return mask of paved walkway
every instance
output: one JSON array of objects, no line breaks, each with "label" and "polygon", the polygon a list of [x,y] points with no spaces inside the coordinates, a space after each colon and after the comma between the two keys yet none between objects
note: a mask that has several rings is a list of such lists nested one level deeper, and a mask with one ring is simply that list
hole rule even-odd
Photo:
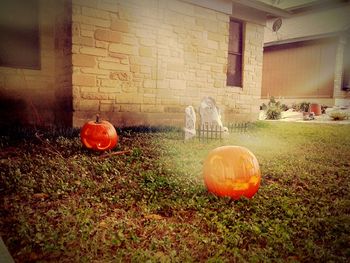
[{"label": "paved walkway", "polygon": [[[326,114],[323,114],[319,116],[315,116],[315,120],[304,120],[303,118],[303,114],[300,112],[282,112],[282,118],[278,120],[265,120],[268,121],[272,121],[289,122],[293,122],[310,123],[314,123],[333,124],[350,124],[350,119],[336,121],[331,118]],[[264,118],[264,113],[265,112],[261,111],[259,118]]]},{"label": "paved walkway", "polygon": [[1,237],[0,238],[0,262],[3,263],[14,263],[14,261],[7,249],[7,248],[3,241]]},{"label": "paved walkway", "polygon": [[315,116],[315,119],[313,120],[303,120],[303,117],[289,117],[280,119],[279,121],[288,122],[295,122],[310,123],[314,123],[333,124],[350,124],[350,120],[340,120],[336,121],[332,119],[328,116],[324,114],[320,116]]}]

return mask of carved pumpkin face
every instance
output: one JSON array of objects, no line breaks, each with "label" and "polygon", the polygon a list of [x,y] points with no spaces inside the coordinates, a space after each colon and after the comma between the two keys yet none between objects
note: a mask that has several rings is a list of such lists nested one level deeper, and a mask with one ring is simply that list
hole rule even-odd
[{"label": "carved pumpkin face", "polygon": [[90,149],[101,151],[112,149],[117,145],[118,140],[118,136],[116,131],[114,127],[110,122],[106,121],[99,121],[99,117],[97,116],[96,122],[92,121],[87,122],[82,128],[80,134],[81,140],[84,146]]},{"label": "carved pumpkin face", "polygon": [[233,199],[239,199],[242,195],[248,198],[252,198],[259,188],[261,180],[261,175],[258,162],[255,156],[246,148],[238,146],[223,146],[215,149],[210,152],[205,161],[203,169],[204,180],[208,191],[209,191],[218,196],[227,196]]}]

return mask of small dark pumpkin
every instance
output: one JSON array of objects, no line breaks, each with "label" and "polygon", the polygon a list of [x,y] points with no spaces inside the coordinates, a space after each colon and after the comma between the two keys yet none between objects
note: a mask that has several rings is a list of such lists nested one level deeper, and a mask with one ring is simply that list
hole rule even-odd
[{"label": "small dark pumpkin", "polygon": [[100,121],[98,114],[96,117],[96,121],[90,121],[84,124],[81,130],[80,134],[81,142],[86,148],[95,150],[99,151],[103,151],[113,149],[117,144],[118,140],[118,136],[116,131],[113,125],[109,122],[104,120]]}]

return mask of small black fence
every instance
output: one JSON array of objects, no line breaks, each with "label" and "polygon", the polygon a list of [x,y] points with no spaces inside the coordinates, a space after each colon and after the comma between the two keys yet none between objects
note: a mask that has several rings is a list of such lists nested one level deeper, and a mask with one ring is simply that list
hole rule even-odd
[{"label": "small black fence", "polygon": [[214,140],[212,139],[218,140],[216,139],[222,140],[224,134],[222,133],[226,132],[223,127],[216,125],[212,125],[204,124],[197,127],[199,128],[196,131],[196,137],[198,137],[199,141],[205,141]]},{"label": "small black fence", "polygon": [[228,126],[226,126],[231,133],[234,132],[247,132],[247,131],[251,125],[251,123],[249,122],[241,122],[237,123],[230,123],[226,125]]},{"label": "small black fence", "polygon": [[196,136],[199,140],[200,141],[204,141],[208,142],[210,140],[221,140],[229,133],[240,133],[247,132],[248,129],[250,124],[249,122],[243,122],[239,123],[231,123],[227,124],[225,128],[217,125],[209,125],[207,124],[199,125],[196,131]]}]

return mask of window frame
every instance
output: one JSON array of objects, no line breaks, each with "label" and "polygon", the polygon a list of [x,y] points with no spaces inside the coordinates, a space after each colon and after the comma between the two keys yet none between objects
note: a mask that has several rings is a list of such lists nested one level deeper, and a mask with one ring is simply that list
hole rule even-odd
[{"label": "window frame", "polygon": [[[244,41],[245,23],[244,21],[231,17],[230,16],[229,27],[229,32],[228,51],[227,64],[226,81],[226,85],[229,86],[234,87],[238,87],[242,88],[243,86],[243,77],[244,47]],[[230,42],[231,36],[231,23],[234,23],[239,25],[239,40],[240,42],[238,43],[239,49],[238,51],[233,51],[229,49],[232,44],[231,40]],[[229,77],[229,65],[231,61],[230,56],[234,56],[235,58],[239,58],[239,67],[238,65],[239,72],[239,76],[238,81]],[[236,66],[235,70],[236,68],[237,70],[237,64]]]},{"label": "window frame", "polygon": [[[41,70],[41,59],[40,26],[40,0],[32,0],[27,2],[27,4],[33,4],[33,7],[31,11],[31,16],[28,16],[28,20],[32,25],[31,27],[24,29],[20,27],[14,27],[15,22],[7,23],[5,19],[2,25],[4,34],[9,35],[7,40],[0,48],[3,50],[0,50],[0,67],[6,67],[24,69]],[[18,13],[29,12],[25,5],[22,7],[20,0],[15,1],[11,0],[7,0],[7,4],[10,4],[9,9],[18,8],[18,7],[23,8]],[[32,48],[33,53],[29,56],[20,57],[20,55],[14,55],[18,52],[21,53],[28,51],[28,46]],[[16,47],[10,43],[21,43]],[[9,55],[12,54],[13,56]]]},{"label": "window frame", "polygon": [[349,36],[346,41],[347,41],[345,45],[344,46],[343,61],[342,80],[341,86],[341,90],[346,91],[350,91],[350,50],[350,36]]}]

